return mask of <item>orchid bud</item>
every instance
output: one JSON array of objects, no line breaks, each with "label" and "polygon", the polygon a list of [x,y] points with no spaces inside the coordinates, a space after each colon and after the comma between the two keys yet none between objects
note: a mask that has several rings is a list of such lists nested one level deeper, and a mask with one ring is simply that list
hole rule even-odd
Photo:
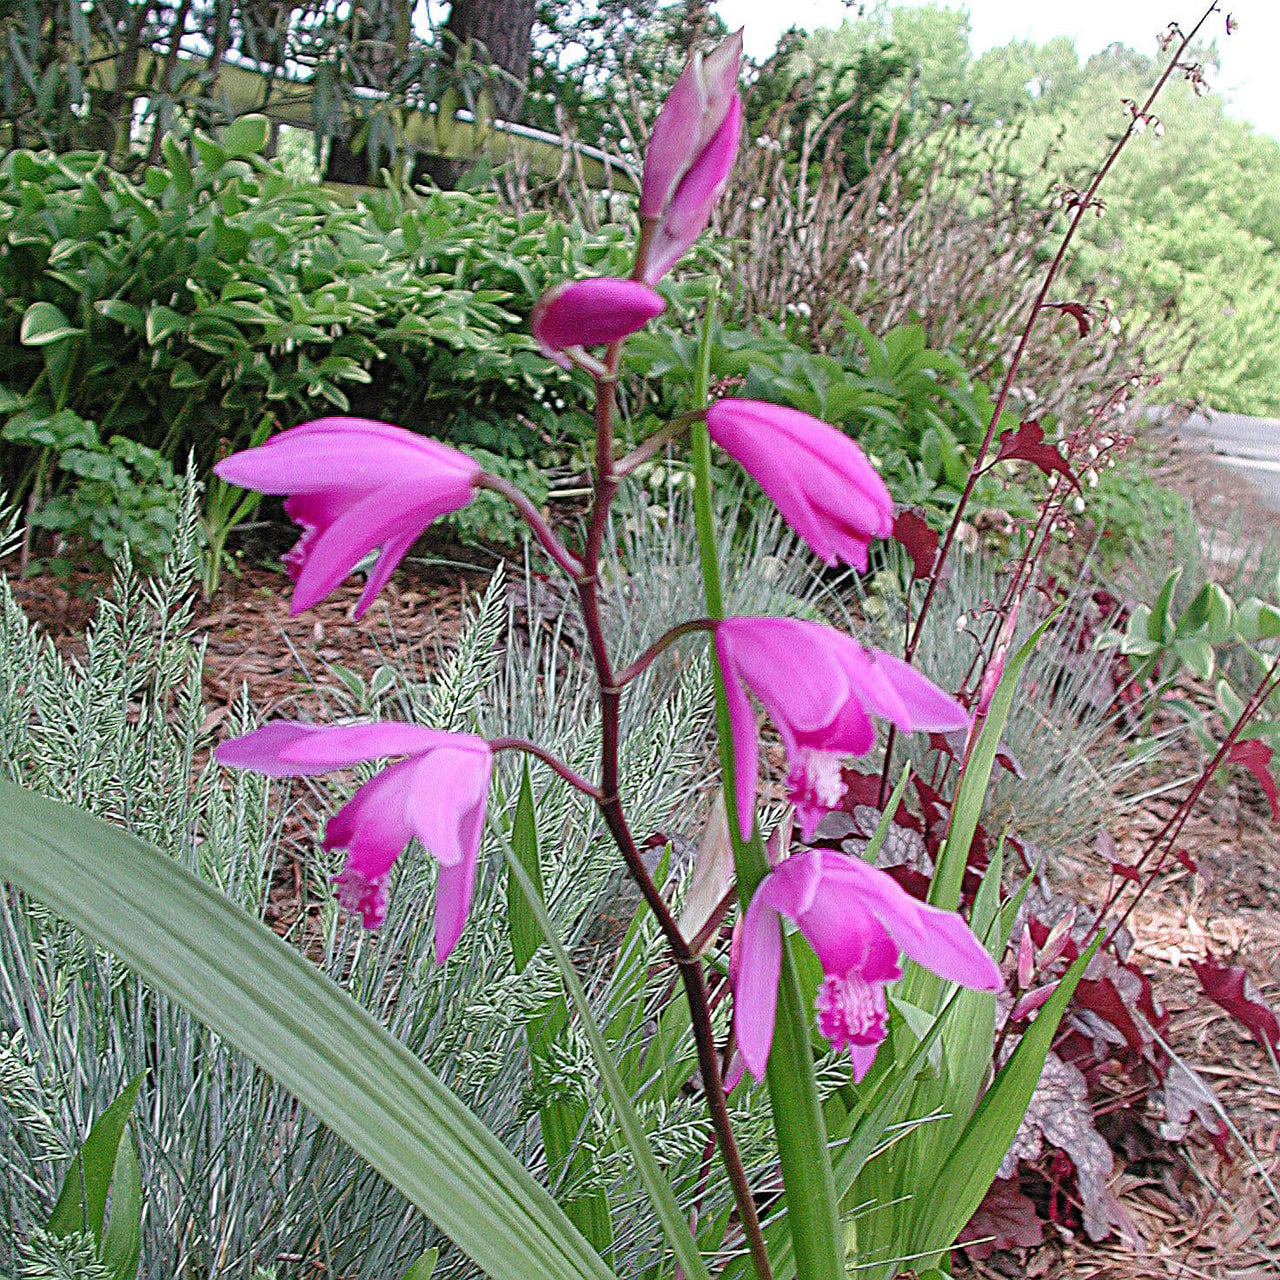
[{"label": "orchid bud", "polygon": [[740,30],[705,56],[696,51],[667,98],[650,134],[641,189],[640,214],[647,231],[641,250],[638,274],[649,284],[655,283],[689,248],[709,222],[712,207],[727,182],[738,152],[744,108],[736,88],[743,38]]},{"label": "orchid bud", "polygon": [[1034,947],[1029,925],[1025,925],[1019,943],[1017,962],[1017,975],[1019,988],[1025,989],[1029,987],[1034,973]]},{"label": "orchid bud", "polygon": [[640,217],[659,219],[683,179],[694,166],[727,117],[735,93],[742,48],[741,29],[705,56],[696,50],[667,97],[651,132],[645,161],[640,202]]},{"label": "orchid bud", "polygon": [[651,285],[657,282],[692,245],[709,223],[712,209],[727,183],[737,156],[743,123],[744,109],[741,97],[735,92],[720,126],[680,181],[654,231],[643,264],[642,279]]},{"label": "orchid bud", "polygon": [[610,344],[638,330],[664,310],[665,300],[645,284],[631,280],[605,277],[568,282],[551,289],[536,304],[530,320],[532,334],[546,356],[569,370],[575,363],[591,369],[600,363],[585,355],[585,347]]}]

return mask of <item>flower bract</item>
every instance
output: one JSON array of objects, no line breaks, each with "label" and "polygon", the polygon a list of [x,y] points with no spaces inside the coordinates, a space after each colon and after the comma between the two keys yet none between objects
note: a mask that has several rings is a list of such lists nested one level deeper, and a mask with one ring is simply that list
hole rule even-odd
[{"label": "flower bract", "polygon": [[864,1078],[887,1031],[886,987],[901,977],[900,952],[948,981],[988,991],[1001,987],[1000,969],[959,914],[922,904],[905,892],[887,873],[856,858],[830,850],[808,850],[785,859],[763,878],[746,911],[734,978],[734,1025],[736,1044],[746,1067],[757,1080],[763,1079],[774,1031],[782,946],[780,916],[792,920],[815,953],[824,971],[814,1004],[819,1029],[837,1050],[849,1048],[855,1081]]},{"label": "flower bract", "polygon": [[344,867],[334,881],[336,896],[345,909],[360,915],[366,928],[377,928],[385,919],[389,871],[411,837],[416,836],[439,865],[434,927],[436,961],[444,961],[456,945],[470,908],[492,766],[492,754],[486,741],[471,735],[443,732],[401,722],[330,726],[278,721],[218,746],[215,756],[222,764],[275,776],[311,775],[347,768],[357,762],[384,757],[402,757],[373,775],[327,823],[323,847],[347,849]]}]

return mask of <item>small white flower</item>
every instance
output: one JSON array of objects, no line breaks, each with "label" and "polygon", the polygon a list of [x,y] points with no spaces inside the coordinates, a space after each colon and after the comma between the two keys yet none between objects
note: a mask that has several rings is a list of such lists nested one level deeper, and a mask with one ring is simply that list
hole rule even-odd
[{"label": "small white flower", "polygon": [[1082,514],[1085,509],[1085,502],[1082,496],[1077,496],[1073,499],[1072,504],[1073,510],[1078,514]]},{"label": "small white flower", "polygon": [[763,196],[757,195],[749,200],[749,208],[753,211],[758,211],[764,207],[766,202]]},{"label": "small white flower", "polygon": [[1115,442],[1113,437],[1106,435],[1099,439],[1099,444],[1102,449],[1107,449],[1113,446]]},{"label": "small white flower", "polygon": [[1121,323],[1118,318],[1119,317],[1112,315],[1108,322],[1108,330],[1114,335],[1118,336],[1121,331]]},{"label": "small white flower", "polygon": [[1096,470],[1091,468],[1086,470],[1084,476],[1087,486],[1094,489],[1098,483],[1098,476]]},{"label": "small white flower", "polygon": [[958,634],[967,630],[968,622],[967,616],[962,613],[956,618],[955,628]]}]

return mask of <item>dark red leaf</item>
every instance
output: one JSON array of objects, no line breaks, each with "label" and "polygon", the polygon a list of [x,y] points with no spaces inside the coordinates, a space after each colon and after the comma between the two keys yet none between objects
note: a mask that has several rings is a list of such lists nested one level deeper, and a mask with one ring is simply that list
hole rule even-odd
[{"label": "dark red leaf", "polygon": [[1034,1202],[1020,1191],[1017,1178],[994,1180],[973,1217],[957,1237],[970,1257],[980,1261],[989,1258],[995,1250],[1006,1251],[1013,1248],[1033,1248],[1043,1243],[1043,1225],[1037,1214]]},{"label": "dark red leaf", "polygon": [[1206,995],[1240,1022],[1261,1042],[1268,1042],[1273,1049],[1280,1049],[1280,1022],[1273,1011],[1258,998],[1258,992],[1242,966],[1223,966],[1210,955],[1203,961],[1191,961],[1192,966]]},{"label": "dark red leaf", "polygon": [[1198,868],[1197,864],[1184,849],[1175,849],[1174,854],[1177,861],[1187,870],[1193,874],[1197,872]]},{"label": "dark red leaf", "polygon": [[922,514],[915,507],[898,512],[895,518],[892,534],[906,550],[913,563],[913,578],[926,578],[931,574],[936,558],[939,542],[939,535],[929,527]]},{"label": "dark red leaf", "polygon": [[1137,883],[1141,883],[1141,876],[1137,869],[1129,864],[1113,861],[1110,865],[1113,874],[1125,880]]},{"label": "dark red leaf", "polygon": [[1079,335],[1082,339],[1088,335],[1091,323],[1091,314],[1087,307],[1080,303],[1068,302],[1066,303],[1045,303],[1046,309],[1055,309],[1073,317],[1078,327]]},{"label": "dark red leaf", "polygon": [[1028,461],[1047,475],[1058,472],[1076,489],[1081,490],[1078,481],[1055,444],[1045,440],[1043,430],[1037,420],[1024,421],[1014,432],[1007,432],[1001,437],[997,460],[1018,459]]},{"label": "dark red leaf", "polygon": [[1280,819],[1280,792],[1269,768],[1273,753],[1273,748],[1258,738],[1234,743],[1228,754],[1228,760],[1242,765],[1252,773],[1262,788],[1270,806],[1273,820]]}]

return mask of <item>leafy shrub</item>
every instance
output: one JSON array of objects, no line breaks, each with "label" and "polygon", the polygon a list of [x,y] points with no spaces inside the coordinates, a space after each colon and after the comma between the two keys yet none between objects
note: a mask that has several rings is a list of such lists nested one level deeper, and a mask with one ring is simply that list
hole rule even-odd
[{"label": "leafy shrub", "polygon": [[[222,448],[244,446],[267,411],[284,427],[325,412],[349,412],[396,421],[443,439],[544,468],[563,458],[557,420],[540,395],[549,384],[570,395],[573,383],[538,354],[522,320],[551,279],[620,269],[620,229],[596,236],[550,223],[547,213],[509,214],[490,195],[375,193],[349,209],[322,189],[297,185],[258,154],[265,142],[265,121],[243,118],[218,141],[196,134],[193,162],[172,137],[164,141],[163,160],[133,182],[110,169],[105,154],[10,154],[0,164],[0,374],[1,468],[14,494],[54,502],[42,524],[113,550],[128,536],[141,557],[164,554],[171,531],[142,513],[164,503],[155,488],[172,489],[168,468],[191,452],[202,474]],[[107,477],[127,490],[114,512],[91,519]]]}]

